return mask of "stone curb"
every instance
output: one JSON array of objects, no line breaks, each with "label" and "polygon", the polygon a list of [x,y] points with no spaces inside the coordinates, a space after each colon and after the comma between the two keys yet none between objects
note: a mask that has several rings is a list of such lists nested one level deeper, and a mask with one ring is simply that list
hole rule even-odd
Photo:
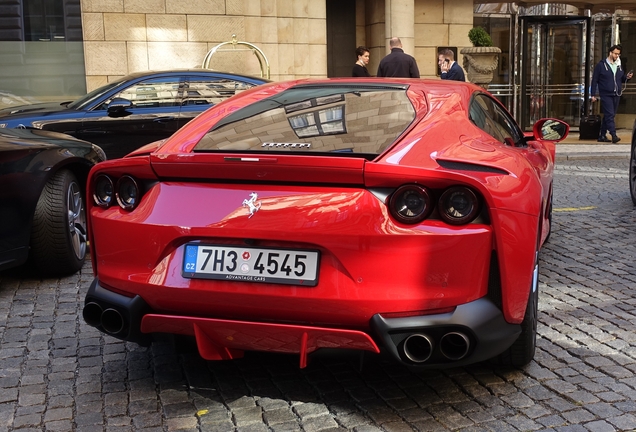
[{"label": "stone curb", "polygon": [[577,160],[594,159],[629,159],[630,156],[629,153],[607,152],[609,153],[599,152],[589,152],[585,153],[572,153],[556,154],[555,161]]}]

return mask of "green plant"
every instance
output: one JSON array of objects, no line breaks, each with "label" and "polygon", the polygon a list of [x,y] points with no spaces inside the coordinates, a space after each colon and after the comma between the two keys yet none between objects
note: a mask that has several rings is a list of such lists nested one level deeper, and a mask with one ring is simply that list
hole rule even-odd
[{"label": "green plant", "polygon": [[474,27],[468,32],[468,37],[473,46],[478,47],[489,47],[493,45],[491,37],[486,30],[482,27]]}]

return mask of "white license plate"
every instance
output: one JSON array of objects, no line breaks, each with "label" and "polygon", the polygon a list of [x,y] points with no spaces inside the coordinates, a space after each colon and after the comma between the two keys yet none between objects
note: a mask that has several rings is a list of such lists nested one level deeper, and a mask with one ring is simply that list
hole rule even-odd
[{"label": "white license plate", "polygon": [[185,251],[182,272],[182,276],[186,278],[200,278],[232,281],[255,282],[298,285],[305,286],[316,286],[318,278],[319,258],[319,251],[242,247],[212,245],[195,243],[185,244]]}]

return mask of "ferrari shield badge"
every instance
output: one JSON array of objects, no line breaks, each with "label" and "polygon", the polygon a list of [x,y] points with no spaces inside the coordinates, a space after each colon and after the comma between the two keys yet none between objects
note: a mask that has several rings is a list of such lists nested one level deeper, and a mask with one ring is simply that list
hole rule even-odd
[{"label": "ferrari shield badge", "polygon": [[246,199],[242,202],[243,207],[248,207],[249,211],[249,218],[250,218],[259,210],[261,206],[261,202],[257,202],[258,197],[257,193],[251,193],[250,195],[250,199]]}]

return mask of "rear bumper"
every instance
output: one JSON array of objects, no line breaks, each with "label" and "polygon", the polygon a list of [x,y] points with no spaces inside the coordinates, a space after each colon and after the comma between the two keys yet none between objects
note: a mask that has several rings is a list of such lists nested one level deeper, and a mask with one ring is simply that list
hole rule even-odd
[{"label": "rear bumper", "polygon": [[516,339],[520,333],[520,326],[507,323],[499,309],[490,301],[484,298],[459,306],[451,313],[412,317],[387,319],[377,314],[371,318],[369,332],[345,329],[261,322],[252,322],[154,313],[140,296],[130,298],[103,288],[95,278],[86,297],[83,315],[86,322],[102,331],[120,339],[146,345],[150,342],[152,333],[165,333],[195,336],[201,356],[208,360],[227,360],[241,357],[244,351],[258,351],[300,354],[300,367],[306,367],[308,355],[321,348],[331,348],[361,350],[379,353],[381,347],[392,354],[397,360],[409,365],[435,368],[464,365],[492,358],[507,349]]},{"label": "rear bumper", "polygon": [[[94,266],[101,283],[125,294],[141,296],[153,310],[187,316],[226,317],[264,322],[310,322],[325,326],[366,329],[374,312],[390,313],[451,307],[487,296],[490,263],[493,250],[493,227],[485,223],[451,226],[434,219],[418,225],[395,224],[386,210],[386,205],[371,192],[363,189],[307,186],[299,187],[285,186],[282,192],[274,185],[252,189],[243,184],[227,185],[172,182],[161,182],[147,191],[139,208],[132,212],[121,212],[116,208],[105,209],[94,207],[90,210],[92,256],[96,261]],[[241,280],[232,278],[218,279],[193,278],[186,271],[186,245],[195,243],[245,248],[246,253],[250,248],[319,251],[318,284],[313,287]],[[249,218],[241,203],[251,191],[267,197],[257,217]],[[243,253],[238,253],[237,263],[243,264]],[[205,206],[192,208],[194,202]]]},{"label": "rear bumper", "polygon": [[371,321],[371,326],[378,338],[382,340],[382,345],[396,358],[404,363],[419,366],[440,367],[457,367],[482,361],[495,357],[511,346],[521,333],[521,326],[506,322],[502,313],[489,299],[482,298],[459,306],[453,312],[443,314],[386,319],[376,313]]},{"label": "rear bumper", "polygon": [[101,331],[119,339],[137,343],[143,346],[148,346],[151,342],[151,337],[141,332],[141,318],[150,311],[149,305],[139,296],[128,297],[106,289],[100,285],[98,279],[94,279],[87,293],[83,310],[83,317],[87,324],[95,327]]},{"label": "rear bumper", "polygon": [[300,354],[300,368],[306,367],[308,355],[321,348],[330,348],[364,350],[379,353],[379,349],[371,337],[362,331],[294,325],[214,319],[153,314],[143,316],[141,330],[145,333],[165,333],[191,335],[195,336],[200,355],[207,360],[228,360],[242,357],[244,350],[296,354]]}]

